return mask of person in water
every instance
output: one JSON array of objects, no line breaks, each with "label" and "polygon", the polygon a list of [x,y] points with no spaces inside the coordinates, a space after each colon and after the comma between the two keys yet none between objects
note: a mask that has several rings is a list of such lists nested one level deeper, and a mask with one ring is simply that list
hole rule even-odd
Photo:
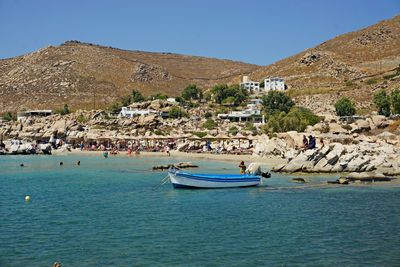
[{"label": "person in water", "polygon": [[244,161],[241,161],[241,162],[238,167],[240,168],[240,173],[243,174],[245,173],[246,169],[246,164],[245,166]]}]

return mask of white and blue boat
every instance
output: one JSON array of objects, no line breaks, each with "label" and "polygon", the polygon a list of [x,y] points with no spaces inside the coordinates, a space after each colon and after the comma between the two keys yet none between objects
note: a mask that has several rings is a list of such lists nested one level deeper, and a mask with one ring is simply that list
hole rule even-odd
[{"label": "white and blue boat", "polygon": [[168,173],[170,181],[175,188],[221,188],[244,187],[248,187],[257,186],[262,184],[263,177],[268,179],[269,173],[257,175],[245,174],[196,174],[185,172],[175,169],[170,169]]}]

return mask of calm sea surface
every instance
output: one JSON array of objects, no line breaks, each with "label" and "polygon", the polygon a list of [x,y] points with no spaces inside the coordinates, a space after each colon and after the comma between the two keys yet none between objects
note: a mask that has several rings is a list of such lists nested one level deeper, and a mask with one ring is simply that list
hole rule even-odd
[{"label": "calm sea surface", "polygon": [[[196,190],[176,190],[169,184],[159,186],[166,173],[148,171],[152,166],[187,159],[160,157],[111,157],[107,159],[97,156],[2,156],[0,160],[0,266],[52,266],[53,262],[60,261],[63,267],[70,266],[289,266],[297,265],[320,266],[400,266],[400,186],[324,186],[327,180],[337,177],[314,177],[313,182],[302,185],[290,182],[292,177],[279,175],[267,180],[267,187],[236,189]],[[238,172],[238,162],[216,162],[193,159],[201,168],[195,172]],[[31,196],[31,201],[27,203],[23,200],[27,194]],[[81,160],[81,166],[74,165],[77,160]]]}]

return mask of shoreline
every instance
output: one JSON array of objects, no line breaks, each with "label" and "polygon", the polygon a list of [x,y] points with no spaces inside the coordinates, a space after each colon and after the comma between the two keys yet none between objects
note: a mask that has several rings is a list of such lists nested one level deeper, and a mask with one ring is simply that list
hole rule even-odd
[{"label": "shoreline", "polygon": [[[171,160],[178,159],[187,158],[187,163],[197,159],[222,161],[227,162],[236,162],[245,161],[246,164],[253,162],[259,163],[273,173],[283,174],[278,172],[272,172],[271,170],[274,165],[282,164],[287,162],[287,160],[279,157],[262,157],[254,155],[245,155],[223,154],[197,153],[189,153],[172,150],[170,152],[172,156],[168,156],[165,152],[142,152],[138,155],[132,154],[131,156],[127,155],[126,151],[123,151],[116,155],[109,155],[109,157],[129,157],[133,158],[138,157],[157,157],[170,158]],[[297,172],[293,173],[283,173],[284,175],[291,176],[295,175],[301,177],[306,177],[311,178],[323,175],[332,176],[332,179],[338,178],[351,172],[333,172],[327,173],[323,172],[319,173]],[[102,156],[103,151],[91,151],[75,149],[71,151],[61,151],[53,150],[53,155],[77,155],[75,156],[83,155]],[[350,185],[358,186],[363,185],[400,185],[400,177],[396,176],[392,176],[392,181],[362,182],[358,181],[350,183]]]},{"label": "shoreline", "polygon": [[[125,150],[116,155],[109,155],[109,157],[141,157],[141,156],[148,157],[153,157],[178,158],[188,158],[188,161],[195,159],[202,159],[224,161],[237,161],[239,164],[241,160],[247,163],[254,162],[269,166],[271,169],[275,165],[285,163],[286,159],[281,158],[277,157],[263,157],[251,155],[245,155],[223,154],[199,153],[189,153],[172,150],[170,152],[171,156],[169,156],[164,152],[142,152],[138,155],[133,154],[129,156]],[[97,155],[101,156],[104,151],[91,151],[74,149],[70,151],[61,151],[53,150],[51,155]]]}]

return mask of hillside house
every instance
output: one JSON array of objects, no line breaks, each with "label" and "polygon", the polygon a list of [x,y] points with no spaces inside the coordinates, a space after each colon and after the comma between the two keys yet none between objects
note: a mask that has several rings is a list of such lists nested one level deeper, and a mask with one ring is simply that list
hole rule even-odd
[{"label": "hillside house", "polygon": [[139,109],[128,107],[122,107],[122,108],[119,114],[118,113],[118,117],[127,117],[131,118],[137,116],[144,116],[152,114],[158,115],[160,113],[156,111],[151,109]]},{"label": "hillside house", "polygon": [[260,84],[259,82],[251,81],[248,76],[243,76],[243,79],[241,84],[240,82],[240,87],[244,89],[245,89],[251,93],[254,92],[259,92],[260,90]]},{"label": "hillside house", "polygon": [[284,79],[276,77],[272,78],[269,77],[264,79],[264,91],[268,92],[269,91],[282,91],[286,90]]},{"label": "hillside house", "polygon": [[52,110],[28,110],[30,111],[26,111],[18,112],[17,115],[17,119],[18,121],[22,120],[27,117],[43,117],[52,115]]}]

